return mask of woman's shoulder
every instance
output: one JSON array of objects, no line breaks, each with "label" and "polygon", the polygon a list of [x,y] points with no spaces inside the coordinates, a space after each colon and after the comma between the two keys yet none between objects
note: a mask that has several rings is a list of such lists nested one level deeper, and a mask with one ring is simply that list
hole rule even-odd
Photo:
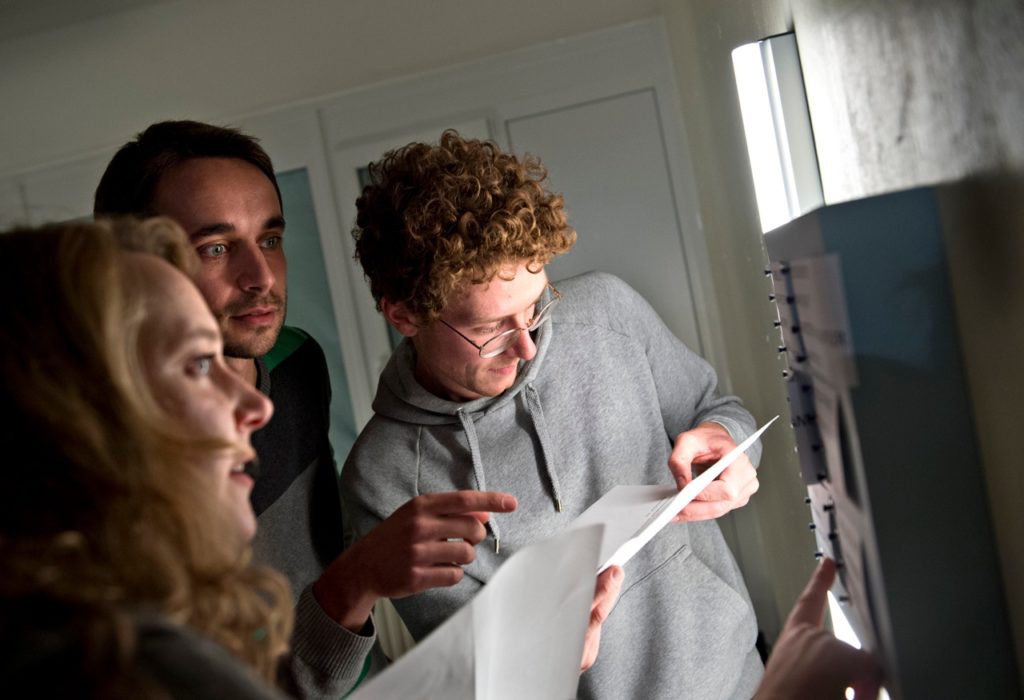
[{"label": "woman's shoulder", "polygon": [[250,669],[220,645],[191,629],[154,616],[140,618],[137,624],[136,666],[158,686],[166,690],[171,698],[194,698],[200,700],[221,700],[228,698],[263,700],[281,700],[284,696],[264,682]]}]

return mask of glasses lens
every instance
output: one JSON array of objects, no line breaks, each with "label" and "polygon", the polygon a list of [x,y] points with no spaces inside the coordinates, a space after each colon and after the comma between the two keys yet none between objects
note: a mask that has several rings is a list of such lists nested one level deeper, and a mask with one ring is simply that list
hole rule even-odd
[{"label": "glasses lens", "polygon": [[552,299],[538,312],[529,326],[527,330],[533,330],[550,319],[552,310],[558,300],[556,299]]},{"label": "glasses lens", "polygon": [[532,332],[551,319],[551,312],[561,296],[555,291],[556,295],[544,306],[540,310],[525,329],[510,329],[487,341],[480,348],[480,357],[486,359],[497,356],[506,350],[517,341],[519,333],[523,331]]},{"label": "glasses lens", "polygon": [[518,338],[521,329],[510,329],[489,340],[482,345],[480,349],[480,357],[484,359],[490,358],[499,355],[511,346]]}]

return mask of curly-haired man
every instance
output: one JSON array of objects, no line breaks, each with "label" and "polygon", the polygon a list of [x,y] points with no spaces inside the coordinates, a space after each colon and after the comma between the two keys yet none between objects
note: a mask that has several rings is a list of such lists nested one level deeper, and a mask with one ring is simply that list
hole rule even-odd
[{"label": "curly-haired man", "polygon": [[[575,243],[560,196],[544,189],[545,172],[538,160],[506,154],[492,143],[466,139],[448,130],[437,145],[413,144],[389,153],[370,168],[371,182],[357,203],[356,250],[378,306],[391,326],[404,336],[380,379],[374,415],[356,442],[341,475],[350,539],[362,536],[412,496],[435,491],[495,488],[516,495],[518,510],[491,518],[488,539],[458,585],[424,592],[395,602],[414,637],[422,638],[475,594],[514,551],[560,530],[614,485],[690,481],[692,465],[713,462],[754,430],[753,420],[734,397],[717,395],[715,371],[671,334],[650,306],[620,279],[595,272],[552,285],[544,266]],[[763,670],[755,648],[756,624],[744,582],[713,518],[745,504],[758,485],[754,466],[746,457],[732,466],[694,503],[627,565],[618,602],[603,626],[600,658],[581,678],[580,698],[751,698]]]}]

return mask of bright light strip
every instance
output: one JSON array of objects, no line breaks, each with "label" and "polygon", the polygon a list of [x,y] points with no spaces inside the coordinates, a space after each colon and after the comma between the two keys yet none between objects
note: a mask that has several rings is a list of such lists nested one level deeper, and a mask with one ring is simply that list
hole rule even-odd
[{"label": "bright light strip", "polygon": [[732,53],[732,57],[747,145],[754,181],[755,193],[763,233],[771,230],[787,222],[791,219],[785,184],[786,180],[779,154],[779,147],[760,44],[754,43],[736,48]]}]

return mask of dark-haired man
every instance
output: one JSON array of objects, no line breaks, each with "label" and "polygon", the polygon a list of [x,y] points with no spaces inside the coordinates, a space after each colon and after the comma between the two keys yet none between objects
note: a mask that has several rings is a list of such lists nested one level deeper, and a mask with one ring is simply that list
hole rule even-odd
[{"label": "dark-haired man", "polygon": [[271,397],[276,409],[271,422],[252,437],[261,465],[251,499],[259,521],[254,550],[257,560],[285,572],[298,598],[292,653],[282,683],[304,696],[340,697],[372,669],[375,634],[370,612],[377,598],[409,595],[426,587],[452,585],[463,576],[459,565],[473,559],[473,545],[484,539],[484,527],[473,513],[512,510],[516,502],[506,494],[473,492],[431,494],[410,501],[359,545],[343,551],[341,512],[334,461],[328,439],[330,387],[324,355],[317,342],[300,330],[284,326],[287,293],[283,206],[270,158],[256,140],[233,129],[189,121],[171,121],[152,125],[118,151],[103,174],[95,195],[95,217],[168,215],[188,232],[202,263],[196,282],[222,329],[228,364]]}]

